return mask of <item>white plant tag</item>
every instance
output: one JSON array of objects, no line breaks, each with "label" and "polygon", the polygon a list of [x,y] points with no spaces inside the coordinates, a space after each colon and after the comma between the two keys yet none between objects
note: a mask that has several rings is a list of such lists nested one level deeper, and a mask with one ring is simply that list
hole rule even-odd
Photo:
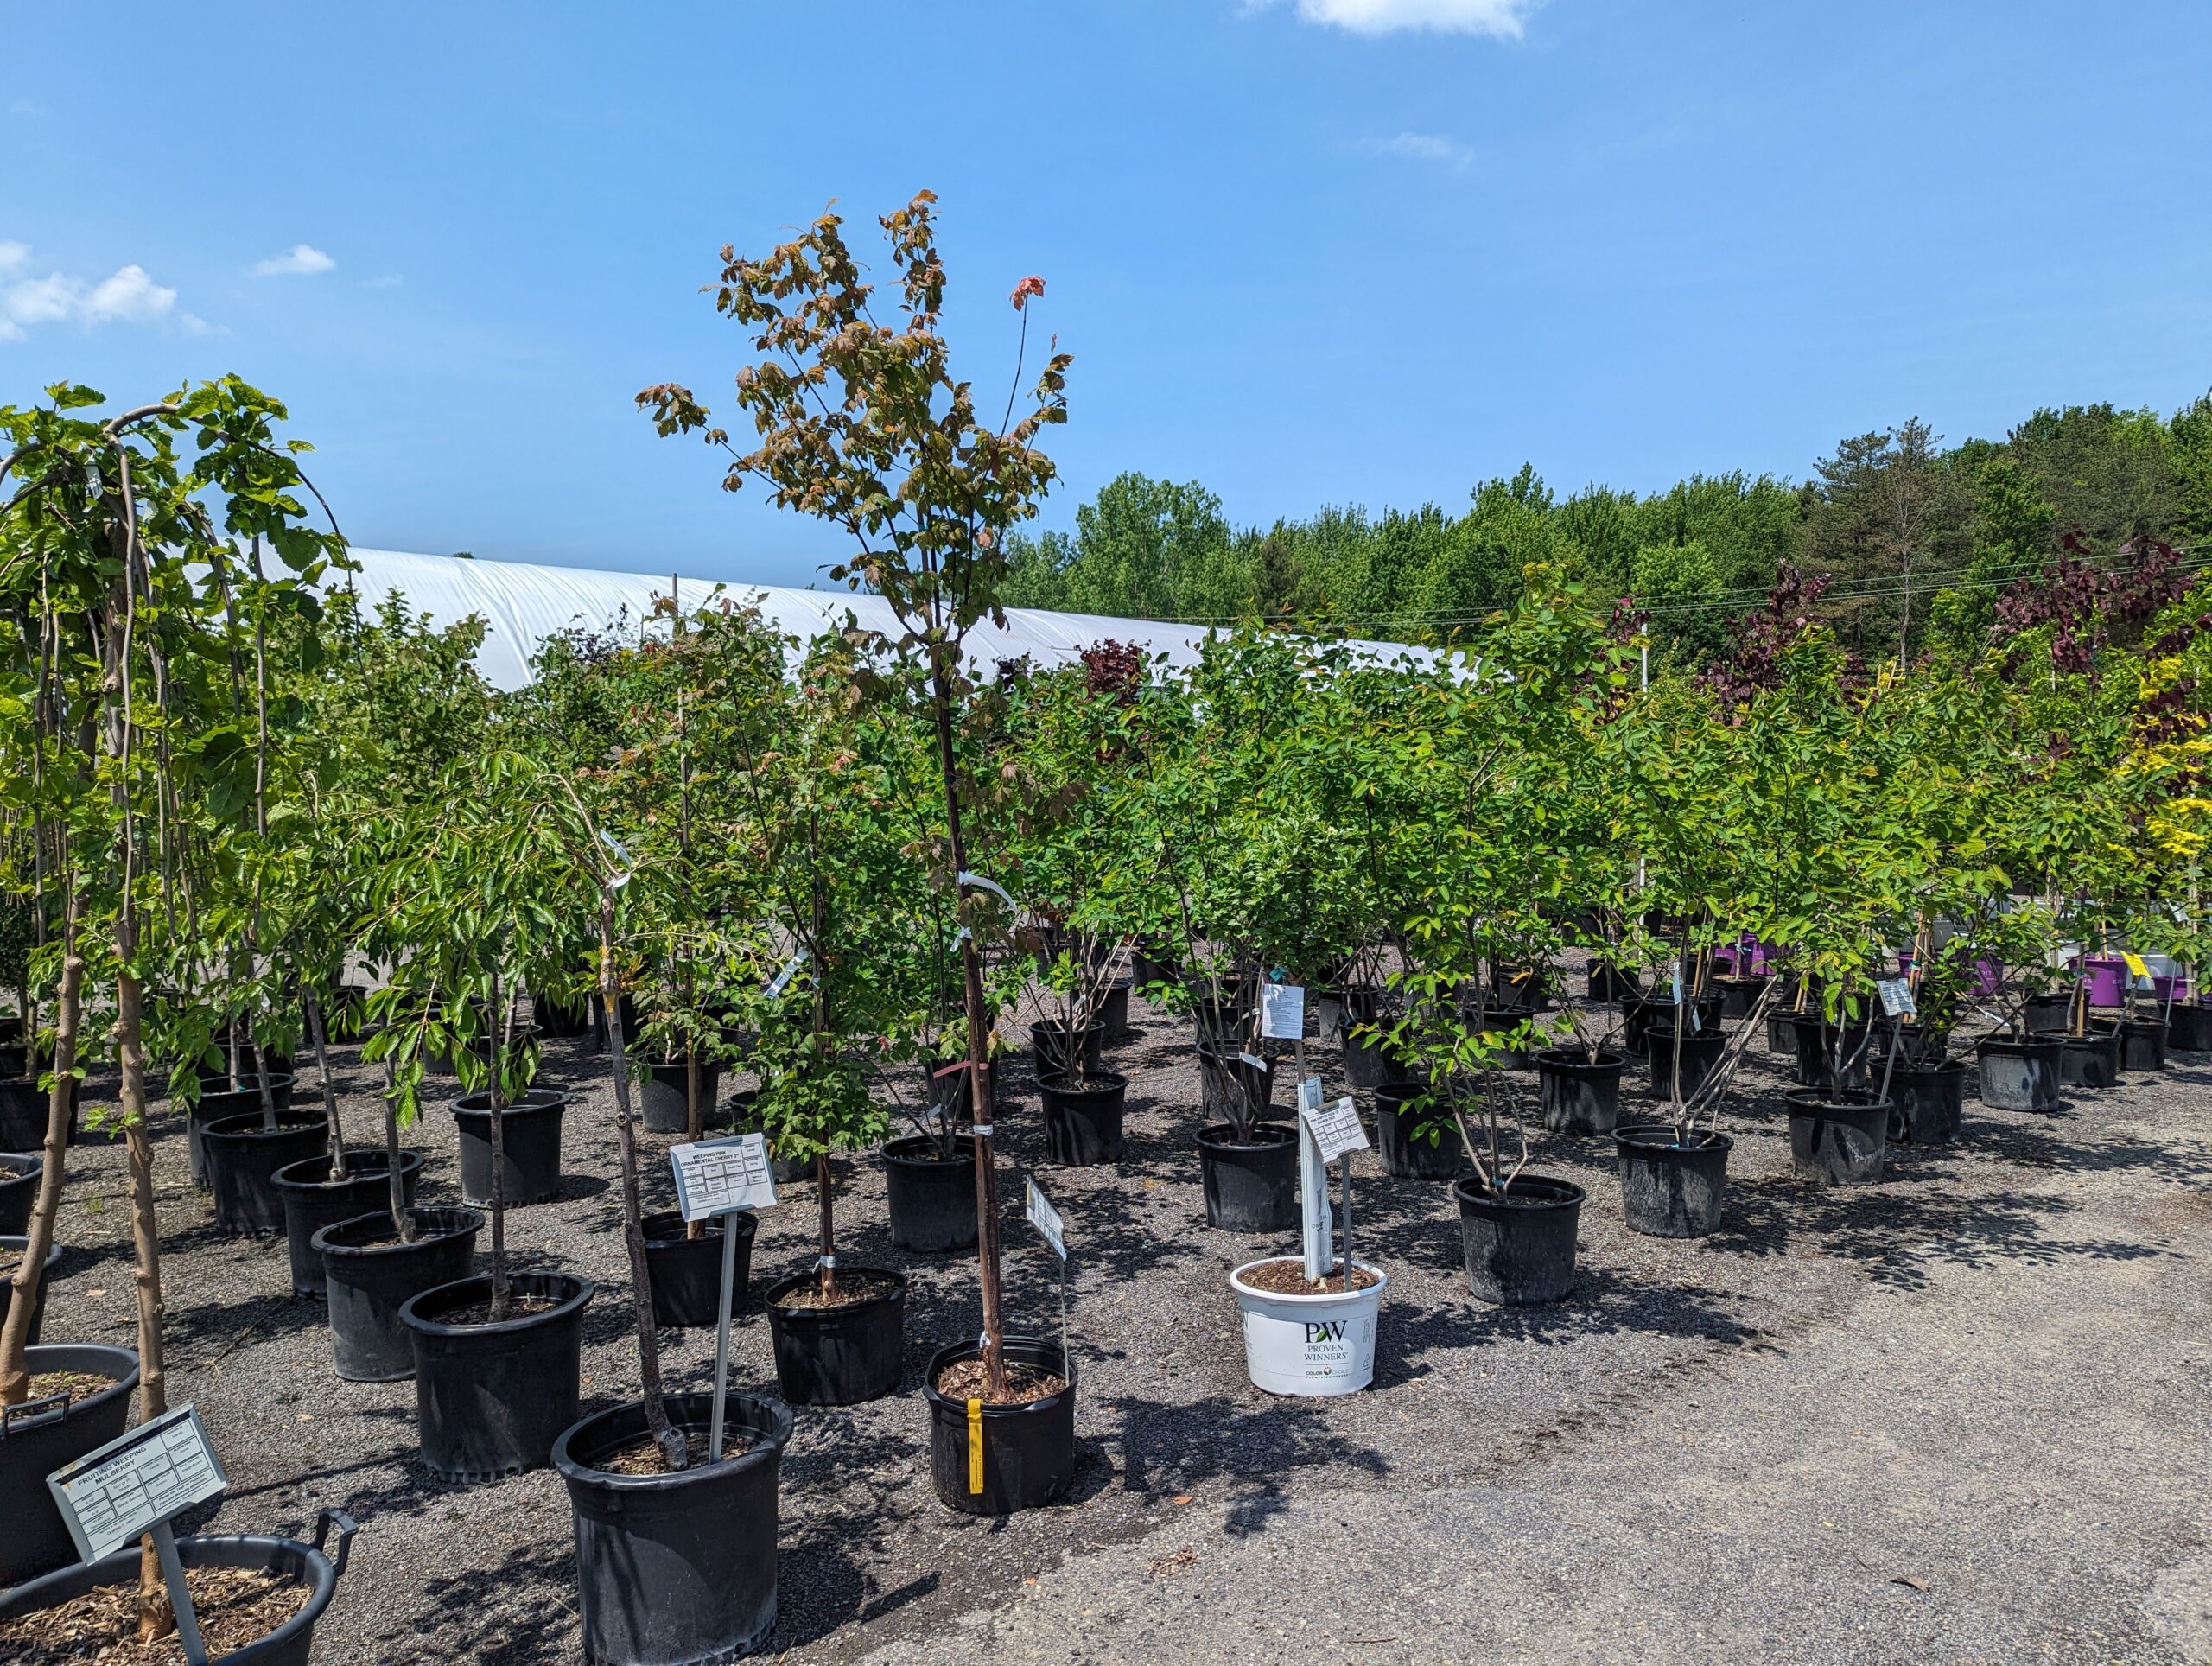
[{"label": "white plant tag", "polygon": [[1325,1162],[1332,1162],[1347,1152],[1368,1148],[1370,1143],[1357,1113],[1354,1099],[1348,1096],[1310,1112],[1301,1106],[1300,1121],[1310,1130]]},{"label": "white plant tag", "polygon": [[766,994],[771,1000],[779,997],[792,979],[805,964],[809,957],[809,951],[802,947],[781,968],[766,987]]},{"label": "white plant tag", "polygon": [[1295,1040],[1303,1034],[1305,991],[1302,986],[1269,983],[1262,985],[1262,1034],[1265,1038]]},{"label": "white plant tag", "polygon": [[1329,1165],[1316,1142],[1310,1122],[1302,1114],[1299,1122],[1299,1133],[1302,1252],[1305,1275],[1309,1281],[1317,1281],[1328,1275],[1334,1264],[1333,1241],[1333,1216],[1329,1199]]},{"label": "white plant tag", "polygon": [[1033,1179],[1026,1177],[1026,1212],[1027,1220],[1038,1230],[1055,1252],[1065,1261],[1067,1257],[1064,1219],[1036,1184]]},{"label": "white plant tag", "polygon": [[1240,1061],[1256,1071],[1267,1072],[1272,1069],[1268,1060],[1248,1052],[1239,1053]]},{"label": "white plant tag", "polygon": [[777,1202],[764,1135],[756,1132],[671,1147],[670,1154],[678,1195],[679,1210],[687,1223],[746,1209],[774,1206]]},{"label": "white plant tag", "polygon": [[1321,1078],[1310,1076],[1300,1084],[1298,1089],[1298,1108],[1301,1114],[1319,1110],[1323,1102],[1324,1086]]}]

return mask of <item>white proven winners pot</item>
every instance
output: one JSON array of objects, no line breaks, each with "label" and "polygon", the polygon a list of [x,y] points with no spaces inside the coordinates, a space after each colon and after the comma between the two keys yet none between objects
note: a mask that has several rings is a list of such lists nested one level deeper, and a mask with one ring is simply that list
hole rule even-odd
[{"label": "white proven winners pot", "polygon": [[1249,1379],[1256,1387],[1273,1395],[1301,1396],[1339,1396],[1367,1388],[1373,1377],[1379,1305],[1388,1277],[1370,1263],[1354,1263],[1376,1279],[1374,1285],[1346,1294],[1277,1294],[1247,1285],[1243,1275],[1280,1257],[1268,1257],[1237,1267],[1230,1276],[1241,1310]]}]

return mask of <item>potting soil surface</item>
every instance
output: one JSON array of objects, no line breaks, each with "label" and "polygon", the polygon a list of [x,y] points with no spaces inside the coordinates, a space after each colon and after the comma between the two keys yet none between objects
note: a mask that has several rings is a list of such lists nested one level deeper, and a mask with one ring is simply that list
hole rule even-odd
[{"label": "potting soil surface", "polygon": [[[1337,1400],[1274,1400],[1250,1386],[1229,1269],[1298,1243],[1210,1231],[1198,1183],[1199,1088],[1190,1025],[1140,1002],[1106,1062],[1130,1077],[1123,1160],[1109,1167],[1051,1167],[1027,1062],[1011,1060],[997,1122],[1009,1327],[1058,1340],[1061,1262],[1021,1217],[1026,1171],[1065,1218],[1078,1445],[1075,1484],[1063,1504],[995,1522],[949,1511],[934,1496],[922,1377],[933,1352],[981,1329],[973,1256],[912,1256],[889,1243],[881,1166],[870,1156],[835,1164],[840,1262],[898,1269],[910,1279],[901,1390],[855,1408],[799,1408],[782,1467],[779,1618],[766,1653],[800,1660],[2207,1660],[2212,1648],[2212,1300],[2204,1248],[2212,1230],[2212,1055],[2187,1055],[2044,1116],[1968,1105],[1955,1145],[1897,1149],[1879,1184],[1835,1188],[1791,1175],[1781,1060],[1756,1039],[1720,1122],[1733,1141],[1722,1229],[1704,1241],[1648,1239],[1625,1230],[1611,1141],[1539,1135],[1531,1169],[1586,1186],[1575,1288],[1557,1307],[1499,1311],[1470,1297],[1450,1184],[1385,1179],[1370,1151],[1355,1156],[1351,1253],[1387,1271],[1373,1386]],[[569,1500],[550,1468],[486,1486],[442,1483],[416,1461],[414,1386],[338,1380],[320,1301],[291,1296],[283,1241],[225,1238],[188,1176],[182,1118],[157,1107],[155,1149],[166,1257],[170,1399],[198,1405],[233,1483],[188,1529],[306,1535],[320,1506],[346,1505],[362,1523],[349,1567],[315,1635],[320,1661],[567,1661],[581,1657]],[[582,1323],[585,1412],[638,1396],[607,1062],[584,1040],[544,1043],[544,1084],[571,1094],[560,1197],[508,1213],[515,1269],[581,1272],[600,1285]],[[123,1148],[73,1148],[45,1339],[132,1344],[134,1331]],[[761,1291],[814,1262],[812,1178],[765,1212],[752,1257],[752,1302],[732,1337],[734,1390],[775,1391]],[[409,1140],[426,1153],[419,1202],[459,1200],[453,1113],[433,1104]],[[334,1056],[350,1138],[375,1136],[378,1074],[349,1046]],[[671,1389],[711,1386],[714,1332],[664,1332]],[[641,1140],[648,1209],[672,1205],[664,1139]],[[1509,1091],[1533,1116],[1536,1078],[1515,1073]],[[1652,1113],[1631,1072],[1623,1120]]]},{"label": "potting soil surface", "polygon": [[[0,1658],[16,1666],[183,1666],[188,1656],[176,1632],[143,1643],[137,1637],[140,1587],[134,1581],[100,1587],[54,1608],[14,1621],[0,1621]],[[253,1567],[191,1567],[184,1573],[203,1644],[215,1660],[270,1635],[304,1609],[313,1594],[308,1585]]]},{"label": "potting soil surface", "polygon": [[982,1359],[973,1358],[955,1362],[940,1373],[935,1387],[939,1394],[955,1400],[976,1399],[995,1406],[1027,1404],[1064,1391],[1067,1381],[1061,1376],[1008,1362],[1004,1392],[994,1395],[987,1387],[988,1375]]}]

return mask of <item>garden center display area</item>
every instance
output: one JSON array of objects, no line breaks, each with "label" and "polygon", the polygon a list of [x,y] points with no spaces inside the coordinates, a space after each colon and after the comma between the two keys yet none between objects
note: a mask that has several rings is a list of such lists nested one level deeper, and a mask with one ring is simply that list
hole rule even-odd
[{"label": "garden center display area", "polygon": [[947,370],[927,201],[885,219],[897,279],[870,308],[834,217],[760,261],[731,258],[715,300],[761,355],[737,380],[740,436],[672,384],[639,396],[664,435],[706,438],[728,477],[850,534],[852,597],[576,575],[350,550],[275,400],[231,378],[127,410],[73,387],[0,416],[0,578],[7,595],[0,1065],[0,1659],[471,1659],[1266,1657],[2202,1658],[2212,1644],[2207,1229],[2212,1036],[2202,890],[2212,595],[2155,552],[2042,610],[2012,608],[1984,651],[1897,665],[1848,654],[1791,575],[1709,666],[1652,665],[1637,612],[1549,568],[1464,639],[1415,652],[1276,620],[1211,630],[1002,612],[1007,537],[1048,486],[1068,361],[1055,353],[995,427]]}]

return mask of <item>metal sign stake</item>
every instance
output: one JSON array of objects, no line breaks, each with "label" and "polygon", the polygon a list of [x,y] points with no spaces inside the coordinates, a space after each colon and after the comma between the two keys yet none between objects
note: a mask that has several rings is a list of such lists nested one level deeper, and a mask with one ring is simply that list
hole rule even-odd
[{"label": "metal sign stake", "polygon": [[150,1533],[170,1598],[177,1631],[188,1666],[207,1666],[208,1657],[196,1618],[184,1572],[170,1523],[166,1518],[151,1528]]},{"label": "metal sign stake", "polygon": [[720,1219],[723,1238],[715,1355],[715,1382],[707,1464],[719,1463],[722,1454],[733,1292],[737,1234],[734,1231],[732,1218],[726,1215]]}]

